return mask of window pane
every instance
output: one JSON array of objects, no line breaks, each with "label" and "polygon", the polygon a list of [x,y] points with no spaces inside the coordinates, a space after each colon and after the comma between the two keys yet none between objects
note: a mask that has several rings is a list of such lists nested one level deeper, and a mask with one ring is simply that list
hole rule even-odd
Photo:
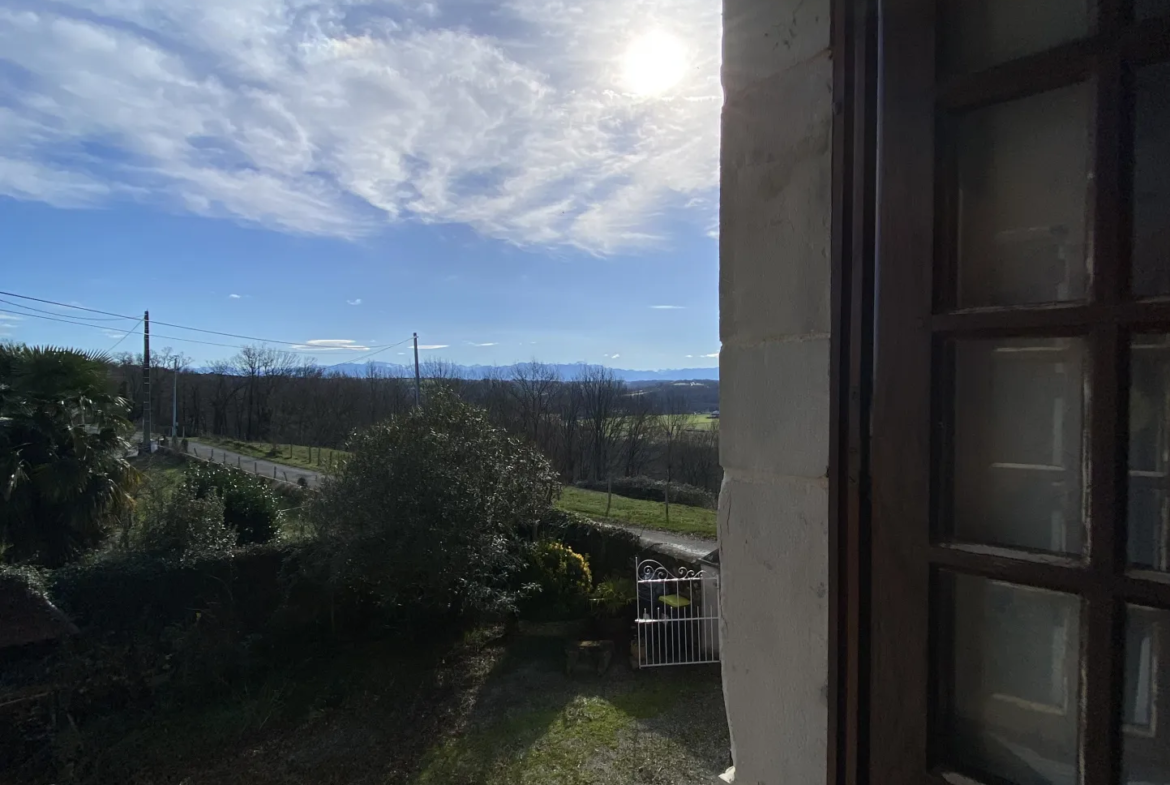
[{"label": "window pane", "polygon": [[1170,506],[1167,492],[1170,481],[1170,413],[1170,335],[1138,335],[1132,342],[1130,403],[1128,545],[1129,562],[1134,566],[1165,571],[1170,569]]},{"label": "window pane", "polygon": [[945,675],[941,695],[942,743],[946,762],[972,775],[993,775],[1011,782],[1074,785],[1077,781],[1079,666],[1079,603],[1073,596],[970,576],[942,573],[942,587],[946,610],[953,609],[948,638],[944,643],[940,672]]},{"label": "window pane", "polygon": [[948,10],[942,26],[942,52],[944,67],[951,72],[969,72],[1040,51],[1087,35],[1090,17],[1087,0],[953,0],[940,6]]},{"label": "window pane", "polygon": [[959,541],[1069,554],[1081,554],[1083,538],[1082,468],[1083,344],[1078,338],[957,341],[955,345],[955,382],[953,496],[951,503],[952,536]]},{"label": "window pane", "polygon": [[1167,705],[1159,689],[1170,676],[1170,669],[1167,665],[1167,633],[1170,628],[1170,612],[1130,605],[1127,609],[1127,627],[1125,661],[1125,680],[1123,740],[1123,781],[1129,785],[1170,785],[1170,731],[1167,727],[1168,718],[1159,714],[1160,703],[1163,714]]},{"label": "window pane", "polygon": [[957,223],[958,302],[962,306],[1006,305],[1081,299],[1084,295],[1087,277],[1085,244],[1086,196],[1089,173],[1089,92],[1083,84],[971,112],[959,120],[957,143],[958,168]]},{"label": "window pane", "polygon": [[1136,112],[1133,243],[1133,285],[1135,293],[1140,296],[1170,295],[1170,62],[1139,70],[1136,79]]}]

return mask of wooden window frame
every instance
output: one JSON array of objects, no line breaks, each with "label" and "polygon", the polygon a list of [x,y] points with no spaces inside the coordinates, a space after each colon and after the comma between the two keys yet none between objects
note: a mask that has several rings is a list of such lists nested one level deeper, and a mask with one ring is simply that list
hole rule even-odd
[{"label": "wooden window frame", "polygon": [[[930,609],[932,571],[945,568],[1028,586],[1071,592],[1081,597],[1082,679],[1080,751],[1083,785],[1110,785],[1120,781],[1123,729],[1121,713],[1125,603],[1170,609],[1170,575],[1126,569],[1128,335],[1147,330],[1170,331],[1170,298],[1130,301],[1133,68],[1170,60],[1170,17],[1133,24],[1132,0],[1097,0],[1094,35],[970,75],[937,80],[934,42],[937,0],[833,0],[831,37],[834,60],[832,287],[833,333],[831,360],[829,706],[828,782],[834,785],[908,785],[949,782],[928,742],[934,707]],[[1083,415],[1090,445],[1084,456],[1113,456],[1089,461],[1086,558],[1045,558],[944,544],[935,538],[937,481],[931,470],[939,435],[927,412],[938,412],[941,385],[933,377],[941,342],[954,337],[1001,338],[1082,335],[1087,341],[1086,377],[1092,391]],[[939,117],[1079,83],[1089,82],[1093,97],[1091,271],[1085,300],[1044,306],[956,308],[952,300],[953,266],[939,272],[935,261],[948,232],[938,205],[946,190],[936,175]],[[921,199],[923,183],[934,183],[935,199]],[[889,712],[890,705],[922,709]]]}]

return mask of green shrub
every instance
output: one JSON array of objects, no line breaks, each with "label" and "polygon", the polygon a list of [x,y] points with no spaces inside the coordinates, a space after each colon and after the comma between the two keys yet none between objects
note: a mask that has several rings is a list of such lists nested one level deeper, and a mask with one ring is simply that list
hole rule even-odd
[{"label": "green shrub", "polygon": [[466,403],[447,391],[434,390],[423,407],[355,434],[347,447],[352,452],[337,474],[328,477],[309,510],[319,536],[320,559],[333,587],[357,588],[406,613],[449,613],[508,610],[514,605],[514,575],[521,568],[524,543],[548,509],[560,485],[548,461],[539,452],[491,425],[484,410]]},{"label": "green shrub", "polygon": [[617,616],[625,609],[636,601],[636,584],[633,578],[625,577],[611,577],[597,584],[589,598],[591,614],[598,617],[610,617]]},{"label": "green shrub", "polygon": [[155,496],[148,498],[142,506],[135,536],[138,547],[147,552],[170,557],[186,559],[230,550],[236,539],[235,533],[225,524],[225,504],[215,490],[211,488],[203,498],[196,497],[194,488],[184,483],[162,498]]},{"label": "green shrub", "polygon": [[[659,502],[664,502],[667,484],[664,480],[659,480],[643,476],[635,477],[620,477],[612,479],[612,492],[616,495],[635,499]],[[711,509],[717,506],[717,496],[704,488],[678,483],[670,483],[670,503]],[[607,480],[584,480],[576,483],[576,486],[587,490],[606,491],[610,486]]]},{"label": "green shrub", "polygon": [[273,539],[279,528],[280,507],[275,493],[262,481],[242,471],[209,463],[195,462],[188,465],[185,482],[194,492],[195,497],[204,498],[214,491],[224,502],[224,520],[227,526],[235,531],[237,545],[265,543]]},{"label": "green shrub", "polygon": [[533,545],[529,551],[526,565],[523,575],[525,594],[521,607],[521,614],[530,619],[543,621],[569,619],[583,615],[588,609],[588,603],[592,586],[592,576],[587,559],[562,543],[552,540],[542,540]]}]

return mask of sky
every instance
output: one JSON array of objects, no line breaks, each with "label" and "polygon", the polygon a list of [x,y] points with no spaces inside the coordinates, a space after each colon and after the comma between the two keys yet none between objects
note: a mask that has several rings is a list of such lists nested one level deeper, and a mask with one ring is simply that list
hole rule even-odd
[{"label": "sky", "polygon": [[[0,290],[135,317],[150,309],[152,321],[283,341],[275,345],[321,362],[404,361],[407,346],[393,346],[417,331],[424,355],[465,364],[504,364],[532,359],[650,369],[717,365],[718,204],[720,4],[714,0],[522,0],[445,2],[409,0],[0,0]],[[0,295],[0,339],[119,351],[142,348],[135,322]],[[249,341],[154,325],[152,347],[170,346],[199,363],[227,357]]]}]

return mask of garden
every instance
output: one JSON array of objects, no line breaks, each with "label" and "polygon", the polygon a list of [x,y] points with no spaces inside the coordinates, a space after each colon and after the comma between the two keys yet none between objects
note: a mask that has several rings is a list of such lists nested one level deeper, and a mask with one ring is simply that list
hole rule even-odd
[{"label": "garden", "polygon": [[[637,538],[603,531],[580,516],[556,508],[559,480],[543,455],[493,426],[478,408],[438,391],[423,406],[352,435],[344,464],[315,493],[271,484],[242,472],[163,455],[126,459],[117,399],[101,399],[81,360],[16,357],[0,435],[12,452],[14,483],[0,510],[0,607],[63,613],[53,634],[7,646],[0,630],[0,782],[158,782],[701,783],[726,767],[728,746],[717,665],[637,672],[628,663],[636,597],[631,573]],[[74,397],[38,387],[44,373],[20,385],[21,375],[75,361]],[[75,499],[42,482],[69,449]],[[81,410],[89,427],[75,428]]]}]

